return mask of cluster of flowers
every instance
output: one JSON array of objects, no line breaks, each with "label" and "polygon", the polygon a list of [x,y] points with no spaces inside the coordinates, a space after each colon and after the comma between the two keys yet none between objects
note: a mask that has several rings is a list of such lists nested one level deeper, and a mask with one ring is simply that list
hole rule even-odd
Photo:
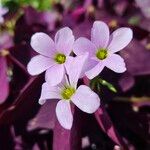
[{"label": "cluster of flowers", "polygon": [[[47,99],[60,99],[56,107],[56,115],[61,125],[66,129],[71,129],[73,121],[73,115],[72,115],[70,102],[74,103],[78,108],[87,113],[93,113],[99,108],[100,104],[100,99],[98,95],[94,92],[86,85],[80,85],[78,88],[78,80],[85,76],[90,79],[92,79],[98,75],[102,71],[105,66],[110,69],[118,73],[123,73],[126,69],[124,61],[119,55],[114,53],[119,51],[129,44],[132,38],[133,34],[131,29],[124,27],[120,28],[115,31],[110,35],[108,25],[101,21],[95,21],[91,30],[91,40],[81,37],[76,40],[71,29],[67,27],[62,28],[56,33],[54,41],[50,38],[47,34],[39,32],[34,34],[31,39],[31,45],[34,50],[40,54],[32,58],[27,67],[28,71],[31,75],[37,75],[45,71],[45,82],[42,86],[41,96],[39,100],[39,104],[44,104]],[[73,57],[75,53],[76,57]]]}]

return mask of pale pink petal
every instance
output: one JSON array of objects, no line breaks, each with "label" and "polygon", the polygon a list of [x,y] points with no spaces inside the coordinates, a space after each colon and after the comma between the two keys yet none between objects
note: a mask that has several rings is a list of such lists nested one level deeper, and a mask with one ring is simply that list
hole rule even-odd
[{"label": "pale pink petal", "polygon": [[92,28],[91,33],[91,41],[95,44],[97,48],[106,48],[107,45],[109,40],[109,29],[106,23],[105,23],[101,21],[95,21]]},{"label": "pale pink petal", "polygon": [[81,78],[87,75],[84,73],[90,70],[98,64],[98,62],[96,60],[90,59],[90,56],[87,60],[86,58],[86,62],[83,64],[85,64],[82,70],[80,78],[81,76]]},{"label": "pale pink petal", "polygon": [[114,72],[121,73],[126,71],[126,68],[125,63],[123,59],[123,58],[116,54],[112,54],[111,56],[106,59],[105,63],[106,67],[114,71]]},{"label": "pale pink petal", "polygon": [[71,65],[73,64],[75,57],[69,56],[67,56],[66,61],[64,65],[65,67],[67,75],[68,73],[68,72],[72,71],[72,66]]},{"label": "pale pink petal", "polygon": [[47,34],[40,32],[36,33],[31,37],[31,43],[30,43],[33,49],[37,52],[45,56],[52,57],[53,57],[53,56],[55,53],[55,46],[54,42]]},{"label": "pale pink petal", "polygon": [[109,44],[107,49],[111,52],[114,53],[119,51],[128,45],[130,41],[131,41],[133,37],[133,33],[131,29],[129,28],[123,27],[121,28],[120,28],[116,30],[111,34],[110,39],[111,39],[110,44]]},{"label": "pale pink petal", "polygon": [[57,51],[64,54],[69,55],[71,53],[73,46],[74,41],[74,37],[73,33],[71,29],[67,27],[65,27],[61,29],[56,33],[55,38],[55,42]]},{"label": "pale pink petal", "polygon": [[85,71],[85,75],[90,79],[93,79],[95,77],[103,70],[104,66],[103,62],[102,61],[100,62],[94,67],[90,70],[86,72]]},{"label": "pale pink petal", "polygon": [[100,104],[100,100],[98,95],[94,92],[87,86],[83,85],[82,85],[80,86],[79,86],[76,92],[71,98],[72,101],[78,108],[87,113],[93,113],[99,108]]},{"label": "pale pink petal", "polygon": [[81,76],[82,71],[85,66],[86,61],[88,57],[88,53],[86,53],[86,54],[78,56],[77,56],[74,58],[72,58],[68,59],[68,63],[67,61],[65,65],[67,73],[69,77],[70,84],[75,87],[76,87],[78,81]]},{"label": "pale pink petal", "polygon": [[62,64],[57,64],[49,68],[46,72],[45,76],[45,80],[52,86],[54,86],[60,83],[63,79],[65,74],[64,65]]},{"label": "pale pink petal", "polygon": [[81,38],[78,38],[75,42],[73,46],[73,52],[77,55],[82,55],[86,53],[87,52],[88,52],[90,56],[96,55],[95,54],[96,50],[96,46],[89,40],[83,37],[79,37]]},{"label": "pale pink petal", "polygon": [[53,60],[52,59],[41,55],[36,55],[38,56],[33,57],[30,61],[27,66],[27,71],[28,69],[29,74],[33,75],[37,75],[43,72],[54,65],[55,64]]},{"label": "pale pink petal", "polygon": [[65,100],[61,100],[57,103],[56,110],[56,115],[58,119],[58,120],[62,127],[64,127],[64,128],[69,130],[70,129],[71,129],[73,122],[73,117],[71,111],[70,102],[69,102]]},{"label": "pale pink petal", "polygon": [[41,97],[40,95],[39,104],[43,105],[41,104],[43,104],[47,101],[45,100],[52,99],[61,99],[60,92],[61,92],[58,86],[50,86],[49,83],[45,82],[42,86]]}]

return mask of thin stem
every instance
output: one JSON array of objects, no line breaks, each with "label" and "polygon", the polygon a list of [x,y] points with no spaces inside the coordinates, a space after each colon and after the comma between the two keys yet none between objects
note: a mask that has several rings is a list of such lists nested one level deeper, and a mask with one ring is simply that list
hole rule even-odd
[{"label": "thin stem", "polygon": [[25,74],[29,75],[27,71],[25,66],[16,59],[16,58],[9,54],[7,57],[9,59],[21,69]]}]

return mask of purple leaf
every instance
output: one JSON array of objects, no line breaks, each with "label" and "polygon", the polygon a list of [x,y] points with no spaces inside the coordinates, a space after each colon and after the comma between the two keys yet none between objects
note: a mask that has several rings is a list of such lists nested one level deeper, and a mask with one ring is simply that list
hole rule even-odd
[{"label": "purple leaf", "polygon": [[0,126],[0,142],[1,140],[0,145],[0,149],[3,150],[10,150],[14,148],[14,146],[13,139],[11,138],[13,138],[11,133],[10,126],[9,126],[5,124],[4,126]]},{"label": "purple leaf", "polygon": [[138,6],[141,10],[145,17],[150,18],[150,10],[149,12],[150,6],[150,1],[148,0],[143,0],[145,1],[141,0],[135,0]]},{"label": "purple leaf", "polygon": [[0,51],[4,49],[6,49],[14,45],[13,44],[12,36],[10,36],[7,32],[3,32],[2,34],[1,32],[0,39]]},{"label": "purple leaf", "polygon": [[80,150],[81,148],[81,125],[82,121],[81,117],[80,110],[76,109],[74,110],[73,108],[73,113],[74,119],[73,126],[71,130],[67,130],[62,127],[61,126],[57,120],[53,131],[54,132],[53,143],[53,150]]},{"label": "purple leaf", "polygon": [[19,119],[27,119],[31,118],[31,117],[36,110],[37,108],[39,95],[41,88],[42,83],[45,81],[43,81],[43,77],[42,75],[35,78],[35,77],[30,79],[29,81],[20,92],[18,96],[14,102],[10,107],[5,110],[4,111],[4,112],[0,114],[0,126],[1,124],[5,124],[7,123],[11,124],[15,121]]},{"label": "purple leaf", "polygon": [[143,19],[140,21],[139,27],[141,27],[143,29],[148,31],[149,33],[150,31],[150,19],[141,18]]},{"label": "purple leaf", "polygon": [[42,12],[37,12],[34,8],[30,7],[26,8],[25,9],[25,17],[28,25],[39,24],[46,25],[49,31],[51,31],[55,29],[55,25],[57,18],[57,14],[51,11],[50,13],[50,11]]},{"label": "purple leaf", "polygon": [[121,86],[123,92],[126,92],[127,91],[134,86],[135,82],[134,77],[127,72],[125,72],[121,77],[119,81],[119,85]]},{"label": "purple leaf", "polygon": [[130,74],[134,76],[137,75],[146,75],[150,74],[150,65],[149,61],[150,55],[150,51],[146,50],[146,49],[139,41],[135,40],[133,40],[128,46],[128,47],[120,52],[121,55],[124,59],[127,66],[127,70]]},{"label": "purple leaf", "polygon": [[128,4],[127,1],[121,0],[123,1],[118,1],[116,5],[115,6],[115,10],[118,15],[122,16],[124,13],[126,9]]},{"label": "purple leaf", "polygon": [[[113,141],[117,144],[126,148],[126,146],[122,139],[115,128],[106,110],[105,109],[105,108],[102,103],[102,101],[100,107],[95,113],[95,117],[98,123],[101,128],[112,140]],[[86,85],[90,84],[89,83],[88,79],[87,78],[83,78],[85,79],[83,80]]]},{"label": "purple leaf", "polygon": [[6,99],[9,93],[9,83],[7,75],[7,64],[5,56],[1,56],[1,52],[6,49],[12,46],[13,45],[12,38],[7,32],[5,32],[1,34],[0,37],[0,89],[1,87],[0,92],[0,103],[3,103]]},{"label": "purple leaf", "polygon": [[0,57],[0,103],[3,103],[6,99],[9,93],[9,83],[7,75],[7,69],[6,58],[2,57]]},{"label": "purple leaf", "polygon": [[80,19],[81,15],[83,15],[85,13],[86,9],[83,7],[78,7],[80,8],[76,8],[72,13],[72,16],[74,20],[78,21]]},{"label": "purple leaf", "polygon": [[43,106],[42,105],[39,111],[35,117],[30,121],[29,120],[28,126],[29,127],[27,127],[29,131],[32,130],[36,129],[41,128],[53,129],[55,125],[56,119],[55,111],[56,105],[58,101],[56,100],[51,100],[47,101]]},{"label": "purple leaf", "polygon": [[[113,104],[109,107],[109,111],[111,112],[112,116],[116,122],[117,121],[119,120],[121,122],[118,124],[118,128],[120,125],[121,129],[123,126],[124,130],[126,128],[124,135],[125,137],[128,136],[128,133],[132,131],[133,134],[134,132],[135,138],[135,139],[139,137],[140,137],[141,141],[143,139],[148,140],[149,138],[149,116],[148,112],[144,111],[133,111],[133,107],[131,107],[132,104],[127,102],[123,103],[122,102],[118,102]],[[140,102],[140,100],[138,100],[139,102]],[[142,101],[141,99],[141,103]],[[134,104],[133,102],[133,106]],[[135,99],[134,100],[135,102]],[[127,130],[127,133],[126,132]]]},{"label": "purple leaf", "polygon": [[53,130],[53,150],[59,150],[57,149],[66,150],[75,150],[80,148],[81,146],[81,139],[80,125],[82,121],[80,121],[80,112],[79,110],[75,110],[74,112],[74,106],[73,109],[72,109],[74,117],[74,121],[73,126],[71,130],[67,130],[62,127],[59,123],[56,117],[55,112],[56,105],[58,101],[56,100],[49,100],[43,105],[39,111],[39,113],[29,122],[28,126],[28,130],[32,130],[40,128],[45,128]]},{"label": "purple leaf", "polygon": [[88,21],[90,20],[86,20],[80,24],[76,25],[73,30],[74,34],[76,38],[83,37],[85,36],[86,37],[90,38],[90,29],[92,26],[92,22]]},{"label": "purple leaf", "polygon": [[122,139],[116,130],[110,118],[105,109],[103,105],[101,105],[97,112],[95,114],[96,119],[102,129],[105,133],[107,133],[108,136],[117,144],[121,146],[126,147]]},{"label": "purple leaf", "polygon": [[70,147],[70,132],[71,134],[70,130],[67,130],[65,129],[57,122],[54,129],[53,145],[53,150],[60,150],[58,149],[65,150],[71,150]]},{"label": "purple leaf", "polygon": [[39,146],[37,145],[39,144],[35,144],[32,149],[35,150],[40,150]]}]

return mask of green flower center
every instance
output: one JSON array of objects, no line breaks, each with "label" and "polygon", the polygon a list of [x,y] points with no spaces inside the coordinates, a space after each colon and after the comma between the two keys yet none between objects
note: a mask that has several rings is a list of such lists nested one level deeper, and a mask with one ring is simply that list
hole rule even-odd
[{"label": "green flower center", "polygon": [[75,89],[72,87],[66,87],[62,90],[61,94],[62,98],[66,100],[70,100],[71,96],[75,93]]},{"label": "green flower center", "polygon": [[54,59],[58,64],[62,64],[65,63],[66,59],[66,56],[63,54],[59,53],[55,55],[57,56],[54,57]]},{"label": "green flower center", "polygon": [[96,53],[96,57],[100,60],[102,60],[106,58],[107,56],[107,49],[101,49],[103,48],[99,49],[98,50]]}]

